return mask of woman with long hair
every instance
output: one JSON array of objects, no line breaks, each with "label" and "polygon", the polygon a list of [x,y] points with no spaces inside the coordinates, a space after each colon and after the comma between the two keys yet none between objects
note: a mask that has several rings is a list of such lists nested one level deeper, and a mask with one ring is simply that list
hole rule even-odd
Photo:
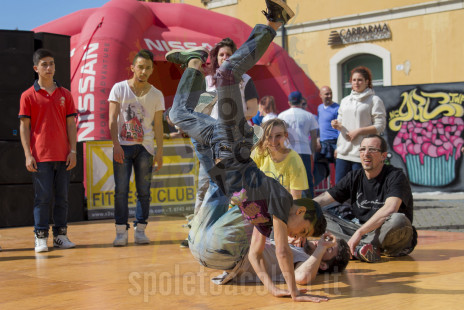
[{"label": "woman with long hair", "polygon": [[[216,92],[216,77],[215,77],[217,69],[221,66],[223,62],[227,60],[237,49],[236,45],[232,39],[228,38],[224,38],[218,43],[215,46],[210,52],[210,64],[207,70],[208,74],[205,78],[206,82],[206,91],[211,92]],[[249,121],[258,111],[258,95],[251,77],[245,73],[242,77],[239,87],[241,92],[245,118]],[[217,104],[212,108],[211,116],[216,119],[218,118],[218,106]]]},{"label": "woman with long hair", "polygon": [[331,122],[332,127],[340,131],[337,143],[336,174],[336,183],[350,171],[362,168],[359,152],[360,144],[363,138],[369,134],[380,134],[384,131],[386,124],[386,112],[383,102],[379,97],[375,95],[372,84],[372,75],[369,69],[362,66],[354,68],[351,72],[350,81],[352,88],[351,94],[342,99],[338,113],[338,119]]},{"label": "woman with long hair", "polygon": [[298,153],[286,146],[288,138],[287,124],[282,119],[274,118],[262,124],[263,134],[256,144],[251,156],[260,170],[269,176],[277,180],[293,197],[293,199],[298,199],[302,197],[302,191],[308,189],[308,182],[305,167]]},{"label": "woman with long hair", "polygon": [[276,118],[277,118],[275,100],[273,96],[268,95],[261,98],[258,105],[258,109],[261,116],[263,116],[262,120],[262,124],[269,120]]}]

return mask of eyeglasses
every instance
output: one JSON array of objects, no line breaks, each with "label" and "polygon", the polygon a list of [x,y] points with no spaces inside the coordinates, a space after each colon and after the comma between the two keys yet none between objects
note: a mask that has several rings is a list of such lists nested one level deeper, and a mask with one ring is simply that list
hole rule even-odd
[{"label": "eyeglasses", "polygon": [[382,150],[377,148],[372,148],[360,147],[359,150],[360,153],[365,153],[365,152],[369,153],[373,153],[382,152]]}]

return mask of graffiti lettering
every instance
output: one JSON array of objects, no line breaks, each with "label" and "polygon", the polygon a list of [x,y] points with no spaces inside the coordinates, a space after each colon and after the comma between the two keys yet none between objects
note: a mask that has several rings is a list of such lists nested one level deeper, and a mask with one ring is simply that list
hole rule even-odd
[{"label": "graffiti lettering", "polygon": [[[392,131],[398,131],[401,129],[402,123],[412,120],[424,122],[434,119],[439,115],[461,117],[464,115],[464,110],[462,104],[464,100],[464,94],[439,92],[431,93],[421,91],[418,95],[418,90],[414,89],[409,92],[405,92],[401,94],[402,102],[399,109],[390,112],[389,115],[390,116],[389,127]],[[432,110],[431,106],[432,101],[438,103]]]}]

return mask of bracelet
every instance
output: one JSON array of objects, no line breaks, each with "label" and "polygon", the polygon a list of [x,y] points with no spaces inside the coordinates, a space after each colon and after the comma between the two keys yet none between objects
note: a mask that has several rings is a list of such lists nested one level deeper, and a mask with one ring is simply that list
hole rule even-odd
[{"label": "bracelet", "polygon": [[78,153],[74,150],[69,151],[72,153],[76,153],[74,154]]}]

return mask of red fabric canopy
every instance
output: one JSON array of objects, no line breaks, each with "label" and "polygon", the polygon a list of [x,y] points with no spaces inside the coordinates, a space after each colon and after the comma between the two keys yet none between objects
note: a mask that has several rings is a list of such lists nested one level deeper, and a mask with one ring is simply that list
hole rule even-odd
[{"label": "red fabric canopy", "polygon": [[[110,139],[108,124],[108,96],[112,86],[117,82],[131,77],[130,65],[134,56],[140,48],[150,49],[155,55],[155,70],[149,81],[165,95],[166,107],[170,107],[182,72],[179,67],[165,61],[164,54],[173,48],[191,48],[197,46],[204,46],[211,48],[224,37],[231,37],[239,47],[246,40],[252,28],[237,19],[186,4],[152,3],[141,2],[134,0],[112,0],[100,8],[82,10],[35,28],[34,32],[48,32],[71,36],[71,90],[79,112],[78,129],[78,141]],[[276,99],[277,108],[280,112],[288,108],[288,94],[298,89],[308,101],[308,109],[314,113],[320,101],[318,89],[288,54],[280,47],[273,43],[257,65],[248,73],[252,76],[260,96],[273,95]]]}]

